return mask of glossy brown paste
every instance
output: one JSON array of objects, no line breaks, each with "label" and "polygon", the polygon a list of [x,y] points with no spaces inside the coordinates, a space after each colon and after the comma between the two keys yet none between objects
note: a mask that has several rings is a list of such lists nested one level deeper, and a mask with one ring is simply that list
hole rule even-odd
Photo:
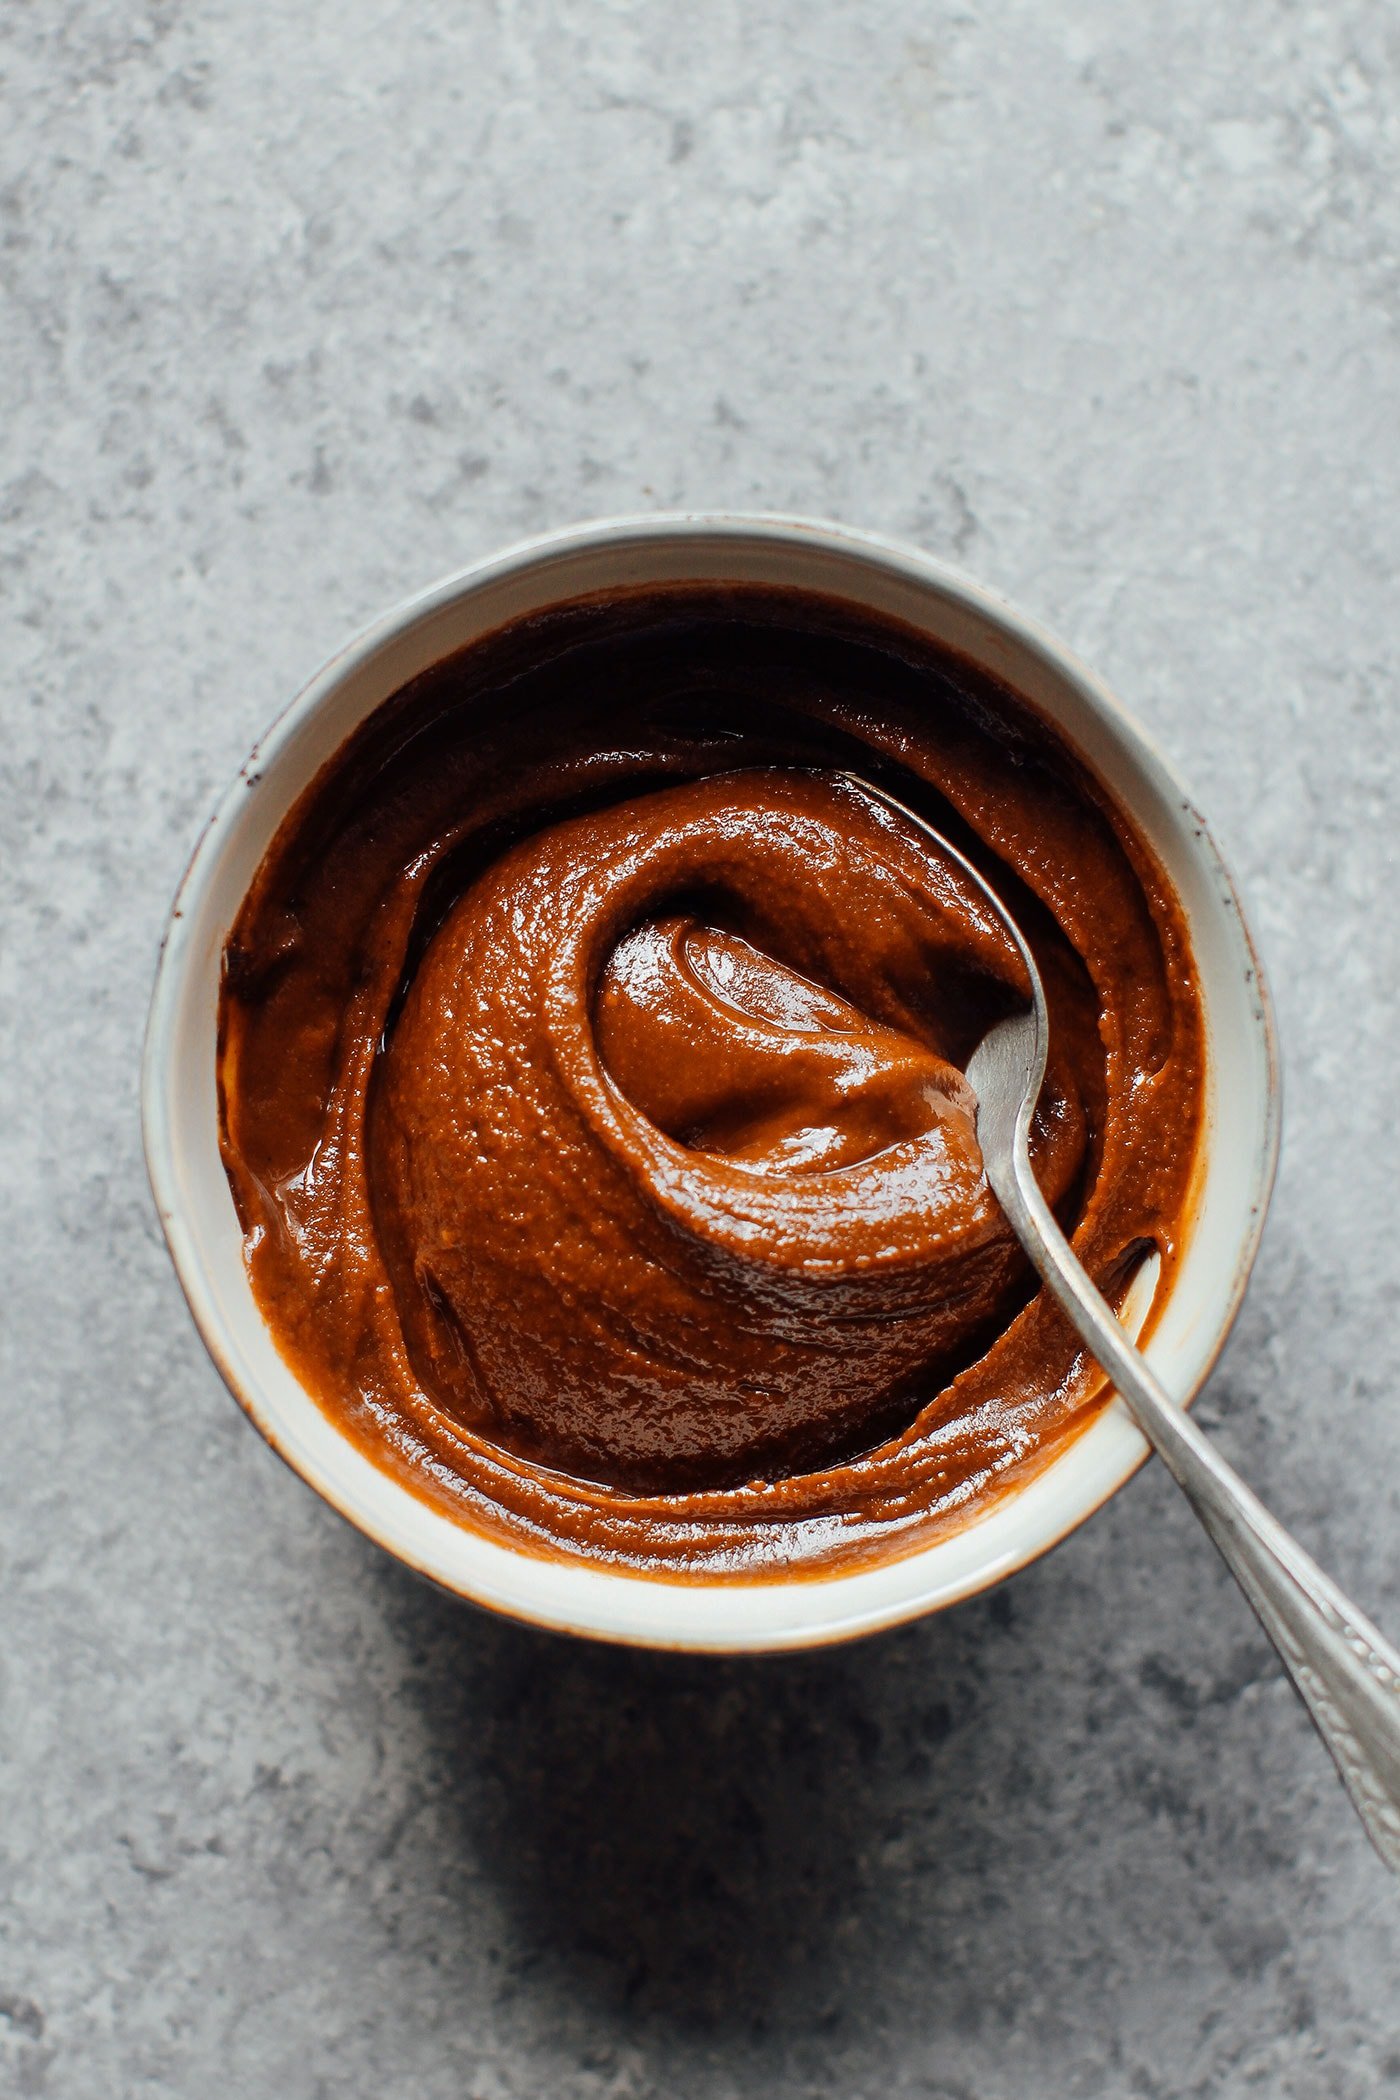
[{"label": "glossy brown paste", "polygon": [[506,629],[442,664],[383,706],[321,773],[280,830],[229,938],[219,1038],[224,1150],[256,1294],[283,1353],[324,1407],[382,1464],[462,1520],[552,1551],[699,1575],[877,1559],[920,1543],[1038,1466],[1087,1419],[1100,1384],[1032,1278],[983,1179],[964,1065],[988,1024],[1024,998],[1014,951],[958,865],[837,770],[861,771],[924,813],[991,879],[1030,937],[1052,1006],[1052,1060],[1033,1135],[1037,1173],[1089,1270],[1116,1296],[1148,1251],[1170,1272],[1188,1215],[1202,1118],[1202,1033],[1197,986],[1178,903],[1125,816],[1023,700],[911,632],[818,597],[691,589],[591,600]]}]

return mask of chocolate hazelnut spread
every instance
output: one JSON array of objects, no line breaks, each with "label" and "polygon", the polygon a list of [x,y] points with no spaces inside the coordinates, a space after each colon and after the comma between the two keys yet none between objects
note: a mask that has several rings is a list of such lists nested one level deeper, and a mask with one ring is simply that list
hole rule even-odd
[{"label": "chocolate hazelnut spread", "polygon": [[958,864],[841,771],[880,781],[945,832],[1009,903],[1035,951],[1051,1004],[1051,1063],[1032,1133],[1036,1173],[1090,1272],[1116,1297],[1149,1251],[1171,1272],[1189,1214],[1203,1107],[1202,1022],[1180,906],[1125,814],[1024,700],[913,631],[799,592],[694,588],[588,600],[500,630],[402,690],[363,725],[292,810],[255,880],[227,945],[219,1065],[224,1151],[256,1295],[282,1352],[321,1404],[382,1464],[462,1520],[545,1550],[696,1576],[876,1560],[924,1542],[1042,1464],[1090,1415],[1103,1383],[1034,1281],[983,1178],[964,1066],[988,1025],[1025,998],[1015,952]]}]

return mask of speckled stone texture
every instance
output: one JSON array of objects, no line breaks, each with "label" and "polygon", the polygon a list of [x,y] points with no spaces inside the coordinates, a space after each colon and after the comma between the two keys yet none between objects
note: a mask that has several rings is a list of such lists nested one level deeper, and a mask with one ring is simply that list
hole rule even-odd
[{"label": "speckled stone texture", "polygon": [[1261,1637],[1159,1468],[1003,1592],[901,1633],[829,1655],[740,1665],[595,1650],[496,1624],[421,1587],[316,1503],[247,1430],[194,1338],[157,1233],[140,1160],[136,1069],[162,917],[204,814],[275,709],[346,633],[414,587],[521,534],[611,510],[702,504],[801,509],[907,535],[1008,591],[1097,663],[1186,770],[1240,871],[1277,995],[1289,1091],[1283,1175],[1250,1301],[1201,1412],[1248,1477],[1392,1633],[1400,1632],[1400,1256],[1395,1036],[1400,980],[1400,17],[1391,0],[1206,4],[543,0],[13,0],[0,11],[3,349],[0,355],[3,1457],[0,1461],[0,2092],[78,2100],[1066,2100],[1082,2095],[1342,2100],[1400,2090],[1400,1907]]}]

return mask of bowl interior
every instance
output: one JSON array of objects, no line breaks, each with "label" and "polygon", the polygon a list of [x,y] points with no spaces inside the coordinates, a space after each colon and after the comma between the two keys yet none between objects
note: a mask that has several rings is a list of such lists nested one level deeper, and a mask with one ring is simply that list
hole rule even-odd
[{"label": "bowl interior", "polygon": [[1268,1002],[1230,877],[1189,795],[1109,693],[1056,642],[990,593],[916,551],[800,520],[679,517],[613,521],[531,543],[443,583],[371,628],[326,665],[257,747],[207,829],[181,888],[161,958],[147,1042],[143,1108],[150,1178],[175,1265],[201,1333],[232,1391],[273,1447],[334,1506],[407,1564],[484,1605],[562,1630],[671,1647],[763,1650],[849,1637],[945,1605],[991,1584],[1057,1542],[1127,1479],[1147,1447],[1117,1402],[1038,1477],[951,1536],[886,1565],[825,1578],[708,1583],[627,1575],[510,1549],[434,1512],[347,1442],[285,1366],[258,1311],[243,1265],[240,1233],[219,1153],[214,1063],[222,945],[250,882],[287,808],[366,714],[407,680],[474,638],[548,604],[599,589],[690,580],[749,582],[829,592],[911,623],[989,667],[1049,716],[1134,817],[1179,893],[1190,926],[1206,1014],[1209,1064],[1205,1168],[1193,1231],[1147,1353],[1160,1378],[1180,1397],[1193,1395],[1218,1353],[1243,1293],[1270,1192],[1277,1144],[1277,1083]]}]

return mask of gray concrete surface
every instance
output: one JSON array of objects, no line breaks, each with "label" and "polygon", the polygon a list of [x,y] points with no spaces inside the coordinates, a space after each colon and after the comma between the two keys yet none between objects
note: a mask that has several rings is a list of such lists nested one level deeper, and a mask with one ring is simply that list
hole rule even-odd
[{"label": "gray concrete surface", "polygon": [[275,709],[345,632],[420,583],[524,532],[615,509],[701,503],[799,508],[909,535],[1007,589],[1102,666],[1192,778],[1239,868],[1275,982],[1289,1085],[1285,1164],[1255,1287],[1204,1410],[1231,1456],[1379,1618],[1400,1629],[1400,1262],[1396,1031],[1400,1010],[1400,18],[1389,0],[1038,4],[392,0],[12,0],[0,13],[3,1004],[3,1457],[0,1461],[0,2092],[91,2100],[161,2094],[263,2100],[1067,2100],[1076,2095],[1353,2097],[1400,2090],[1400,1909],[1248,1616],[1156,1470],[1042,1566],[944,1619],[831,1656],[733,1667],[587,1650],[494,1624],[423,1590],[318,1505],[248,1432],[198,1347],[156,1234],[138,1150],[137,1051],[162,917],[204,811]]}]

